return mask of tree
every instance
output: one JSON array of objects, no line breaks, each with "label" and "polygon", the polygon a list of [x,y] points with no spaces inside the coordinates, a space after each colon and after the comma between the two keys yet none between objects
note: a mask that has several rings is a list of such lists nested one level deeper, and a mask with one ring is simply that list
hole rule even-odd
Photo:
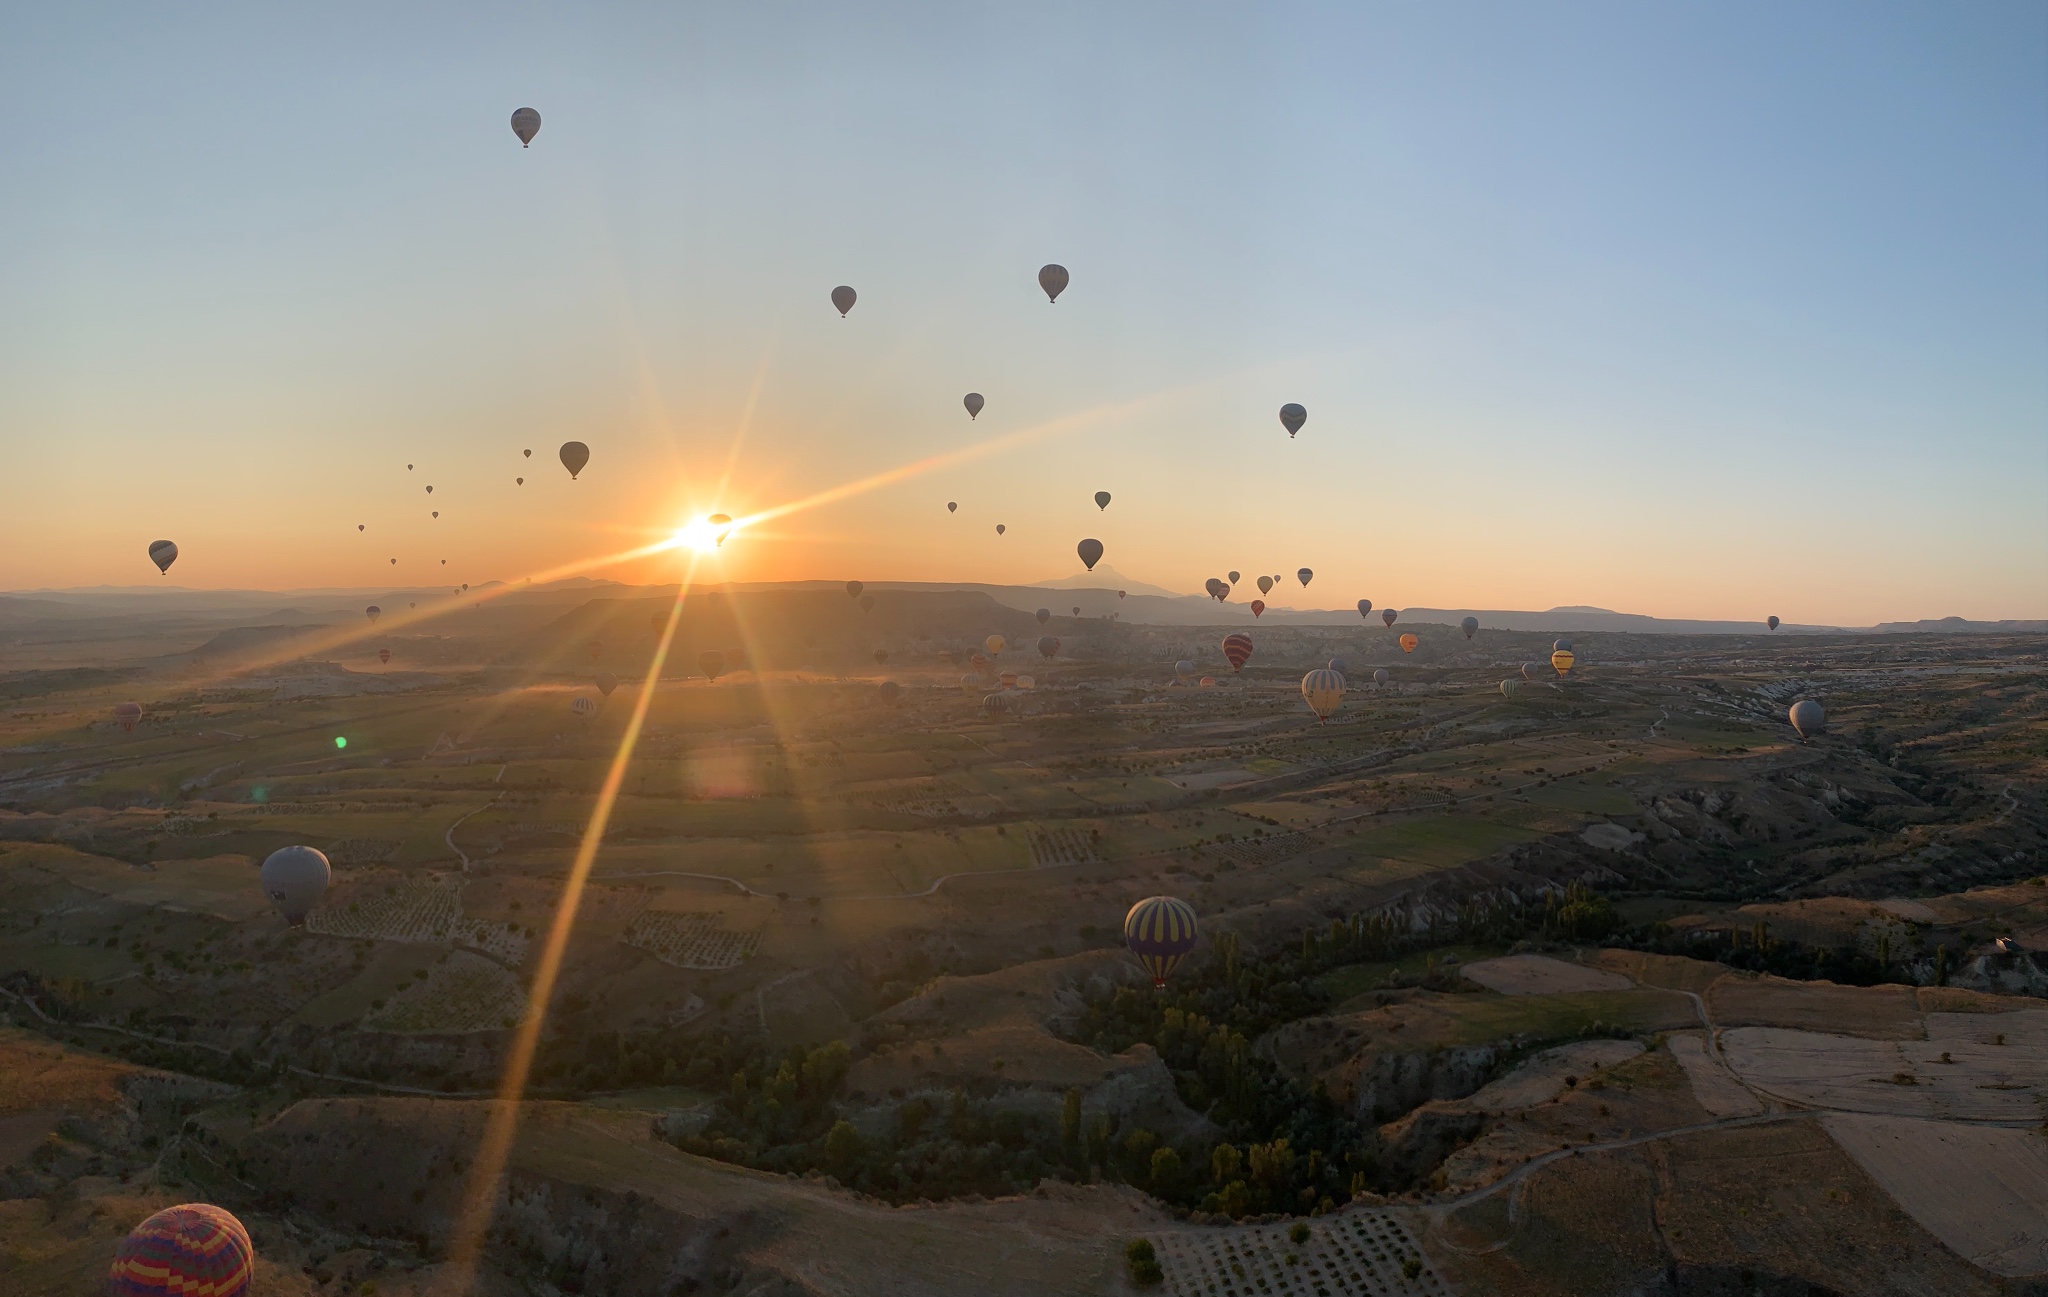
[{"label": "tree", "polygon": [[1219,1186],[1224,1185],[1237,1178],[1241,1165],[1241,1157],[1237,1148],[1230,1143],[1216,1145],[1211,1154],[1211,1166],[1212,1178]]},{"label": "tree", "polygon": [[1158,1263],[1154,1246],[1148,1239],[1140,1238],[1130,1241],[1125,1250],[1127,1272],[1132,1284],[1145,1288],[1163,1282],[1163,1272]]},{"label": "tree", "polygon": [[1179,1185],[1182,1169],[1181,1160],[1177,1151],[1171,1145],[1154,1150],[1151,1157],[1149,1183],[1153,1192],[1164,1195],[1173,1192]]},{"label": "tree", "polygon": [[841,1119],[834,1124],[826,1136],[825,1145],[826,1162],[836,1170],[843,1171],[854,1165],[862,1152],[862,1139],[848,1120]]}]

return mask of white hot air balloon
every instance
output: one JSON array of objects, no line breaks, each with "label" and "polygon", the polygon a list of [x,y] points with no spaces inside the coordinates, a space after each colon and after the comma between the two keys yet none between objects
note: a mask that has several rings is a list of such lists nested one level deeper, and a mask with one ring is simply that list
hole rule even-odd
[{"label": "white hot air balloon", "polygon": [[331,869],[327,857],[316,849],[306,846],[288,846],[271,853],[260,868],[259,879],[263,892],[290,926],[301,926],[310,912],[320,901],[331,880]]}]

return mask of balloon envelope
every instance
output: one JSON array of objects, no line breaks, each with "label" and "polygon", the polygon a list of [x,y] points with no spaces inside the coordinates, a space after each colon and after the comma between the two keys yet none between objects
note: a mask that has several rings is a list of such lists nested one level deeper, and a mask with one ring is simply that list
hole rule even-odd
[{"label": "balloon envelope", "polygon": [[514,112],[511,117],[511,128],[524,147],[529,147],[532,139],[536,137],[541,125],[541,118],[537,111],[529,107],[522,107]]},{"label": "balloon envelope", "polygon": [[1205,588],[1210,597],[1221,600],[1227,591],[1227,585],[1219,579],[1213,577],[1206,580]]},{"label": "balloon envelope", "polygon": [[1185,680],[1192,676],[1195,670],[1195,664],[1190,660],[1183,659],[1176,662],[1174,668],[1176,674],[1178,678]]},{"label": "balloon envelope", "polygon": [[1385,687],[1390,681],[1390,673],[1384,668],[1379,668],[1374,671],[1373,675],[1374,683],[1378,686]]},{"label": "balloon envelope", "polygon": [[873,659],[878,665],[886,663],[888,657],[888,653],[886,649],[877,648],[873,653]]},{"label": "balloon envelope", "polygon": [[1055,657],[1059,651],[1061,642],[1058,637],[1048,635],[1040,637],[1036,646],[1042,656],[1049,659]]},{"label": "balloon envelope", "polygon": [[1404,652],[1412,653],[1419,643],[1419,639],[1414,633],[1405,633],[1399,638],[1399,643]]},{"label": "balloon envelope", "polygon": [[1287,403],[1281,407],[1279,415],[1280,420],[1292,438],[1306,422],[1306,408],[1299,403]]},{"label": "balloon envelope", "polygon": [[859,605],[863,612],[871,611],[875,604],[875,596],[863,594],[858,601]]},{"label": "balloon envelope", "polygon": [[1569,638],[1561,638],[1554,641],[1553,648],[1554,651],[1571,651],[1574,647],[1573,641]]},{"label": "balloon envelope", "polygon": [[1236,571],[1232,571],[1227,574],[1229,583],[1233,586],[1240,580],[1240,573]]},{"label": "balloon envelope", "polygon": [[1305,587],[1310,583],[1313,577],[1313,573],[1311,569],[1305,567],[1298,570],[1296,575],[1299,582]]},{"label": "balloon envelope", "polygon": [[1515,697],[1523,687],[1524,682],[1520,679],[1513,677],[1509,677],[1500,682],[1500,692],[1505,696],[1511,698]]},{"label": "balloon envelope", "polygon": [[150,544],[147,551],[150,559],[159,569],[161,574],[165,573],[178,556],[178,547],[174,542],[167,540],[157,540]]},{"label": "balloon envelope", "polygon": [[881,683],[878,690],[879,696],[885,705],[892,705],[898,700],[901,690],[897,682],[890,680]]},{"label": "balloon envelope", "polygon": [[1195,911],[1187,902],[1172,897],[1155,896],[1137,902],[1128,912],[1124,924],[1124,934],[1127,946],[1153,981],[1155,988],[1163,988],[1166,979],[1197,943],[1198,931]]},{"label": "balloon envelope", "polygon": [[369,621],[374,624],[381,616],[381,608],[376,605],[370,605],[365,608],[365,614]]},{"label": "balloon envelope", "polygon": [[330,882],[331,870],[327,857],[316,849],[306,846],[287,846],[271,853],[261,866],[259,877],[264,894],[290,926],[301,926],[308,914],[320,901]]},{"label": "balloon envelope", "polygon": [[948,501],[947,507],[949,512],[950,513],[957,511],[957,502]]},{"label": "balloon envelope", "polygon": [[1781,623],[1779,618],[1774,615],[1767,618],[1767,624],[1770,630],[1774,631],[1779,628]]},{"label": "balloon envelope", "polygon": [[1269,593],[1274,584],[1274,578],[1266,575],[1262,575],[1257,578],[1257,583],[1259,587],[1261,594]]},{"label": "balloon envelope", "polygon": [[588,718],[595,714],[596,706],[588,697],[577,697],[572,702],[572,712],[579,717]]},{"label": "balloon envelope", "polygon": [[1000,655],[1006,646],[1007,640],[999,634],[992,634],[984,640],[984,646],[991,657]]},{"label": "balloon envelope", "polygon": [[1382,610],[1381,614],[1384,625],[1390,627],[1394,624],[1398,617],[1397,611],[1390,608]]},{"label": "balloon envelope", "polygon": [[387,665],[392,655],[391,650],[384,648],[377,651],[379,662]]},{"label": "balloon envelope", "polygon": [[1106,510],[1107,505],[1111,502],[1112,497],[1110,493],[1106,491],[1099,491],[1094,494],[1094,499],[1097,504],[1099,509]]},{"label": "balloon envelope", "polygon": [[1077,547],[1077,553],[1088,570],[1092,571],[1094,566],[1103,556],[1104,548],[1101,541],[1091,538],[1081,540]]},{"label": "balloon envelope", "polygon": [[977,418],[985,404],[984,396],[977,392],[969,392],[963,399],[963,404],[971,418]]},{"label": "balloon envelope", "polygon": [[1036,610],[1034,615],[1037,622],[1042,626],[1050,620],[1051,613],[1049,608],[1041,607]]},{"label": "balloon envelope", "polygon": [[700,671],[706,678],[714,681],[725,670],[725,657],[719,650],[704,650],[699,653],[697,661]]},{"label": "balloon envelope", "polygon": [[595,678],[595,683],[601,694],[608,697],[614,692],[619,683],[617,677],[609,672],[600,672]]},{"label": "balloon envelope", "polygon": [[1802,738],[1812,737],[1825,731],[1825,715],[1822,706],[1816,701],[1809,699],[1796,701],[1788,712],[1789,721]]},{"label": "balloon envelope", "polygon": [[1551,663],[1554,670],[1561,676],[1568,675],[1572,669],[1575,661],[1574,653],[1568,649],[1558,649],[1551,655]]},{"label": "balloon envelope", "polygon": [[1323,668],[1306,673],[1301,683],[1301,692],[1308,706],[1320,721],[1326,721],[1340,706],[1346,690],[1346,682],[1343,674],[1331,669]]},{"label": "balloon envelope", "polygon": [[1038,273],[1038,281],[1041,288],[1048,296],[1049,301],[1054,302],[1069,284],[1069,273],[1064,266],[1054,263],[1048,263]]},{"label": "balloon envelope", "polygon": [[864,589],[864,583],[858,580],[846,581],[845,588],[848,597],[857,599]]},{"label": "balloon envelope", "polygon": [[1541,668],[1538,663],[1524,663],[1521,669],[1521,674],[1525,680],[1534,683],[1539,679]]},{"label": "balloon envelope", "polygon": [[1328,660],[1327,668],[1341,675],[1348,675],[1349,668],[1347,660],[1340,656]]},{"label": "balloon envelope", "polygon": [[1242,666],[1251,657],[1253,650],[1253,643],[1249,636],[1241,633],[1235,633],[1224,638],[1221,643],[1222,652],[1231,665],[1234,673],[1240,671]]},{"label": "balloon envelope", "polygon": [[998,523],[995,527],[996,534],[1003,535],[1006,531],[1006,525]]},{"label": "balloon envelope", "polygon": [[254,1277],[254,1251],[246,1230],[231,1213],[209,1204],[187,1204],[166,1208],[145,1219],[120,1242],[108,1276],[107,1291],[110,1297],[183,1297],[187,1294],[207,1294],[211,1297],[246,1297]]},{"label": "balloon envelope", "polygon": [[590,459],[590,452],[588,446],[579,441],[568,441],[561,446],[558,453],[561,462],[575,480]]},{"label": "balloon envelope", "polygon": [[1263,600],[1257,599],[1253,599],[1249,606],[1255,617],[1261,616],[1266,606]]},{"label": "balloon envelope", "polygon": [[1468,616],[1461,620],[1460,626],[1468,640],[1472,639],[1479,627],[1479,623],[1476,617]]},{"label": "balloon envelope", "polygon": [[960,678],[960,684],[963,691],[970,693],[978,691],[981,684],[981,677],[974,674],[963,674]]},{"label": "balloon envelope", "polygon": [[125,732],[131,732],[139,722],[143,714],[143,709],[140,704],[132,702],[123,702],[116,705],[114,709],[115,718]]},{"label": "balloon envelope", "polygon": [[844,318],[853,307],[857,299],[857,295],[854,289],[849,286],[842,285],[836,287],[831,291],[830,298],[831,302]]},{"label": "balloon envelope", "polygon": [[1373,606],[1369,599],[1361,599],[1357,601],[1357,608],[1362,618],[1370,615]]}]

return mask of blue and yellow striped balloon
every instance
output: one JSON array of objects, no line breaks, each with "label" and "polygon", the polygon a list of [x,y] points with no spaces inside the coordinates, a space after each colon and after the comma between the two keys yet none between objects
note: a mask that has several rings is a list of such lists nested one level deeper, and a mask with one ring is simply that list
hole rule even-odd
[{"label": "blue and yellow striped balloon", "polygon": [[1167,977],[1197,942],[1197,923],[1194,908],[1177,897],[1157,896],[1139,901],[1127,914],[1123,930],[1127,945],[1153,980],[1155,987],[1163,988]]}]

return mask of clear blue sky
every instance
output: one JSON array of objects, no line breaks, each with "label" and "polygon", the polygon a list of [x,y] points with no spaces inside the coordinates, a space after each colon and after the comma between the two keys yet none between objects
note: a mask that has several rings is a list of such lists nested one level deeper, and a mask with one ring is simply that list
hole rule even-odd
[{"label": "clear blue sky", "polygon": [[[1309,603],[1509,607],[1589,603],[1648,613],[1846,623],[1925,616],[2048,617],[2048,4],[1100,6],[49,6],[14,11],[0,49],[0,588],[155,580],[142,548],[160,535],[185,547],[172,579],[213,587],[509,577],[621,548],[713,507],[740,515],[1002,436],[1016,443],[762,524],[721,550],[712,576],[1032,580],[1076,571],[1073,542],[1094,534],[1129,577],[1189,591],[1220,571],[1319,572]],[[1032,281],[1041,262],[1068,264],[1074,286],[1049,307]],[[592,444],[592,468],[571,484],[552,455],[571,436]],[[522,152],[506,119],[529,103],[546,123]],[[1311,411],[1293,443],[1274,417],[1288,399]],[[844,322],[825,299],[843,281],[862,295]],[[971,388],[990,400],[976,424],[958,406]]]}]

